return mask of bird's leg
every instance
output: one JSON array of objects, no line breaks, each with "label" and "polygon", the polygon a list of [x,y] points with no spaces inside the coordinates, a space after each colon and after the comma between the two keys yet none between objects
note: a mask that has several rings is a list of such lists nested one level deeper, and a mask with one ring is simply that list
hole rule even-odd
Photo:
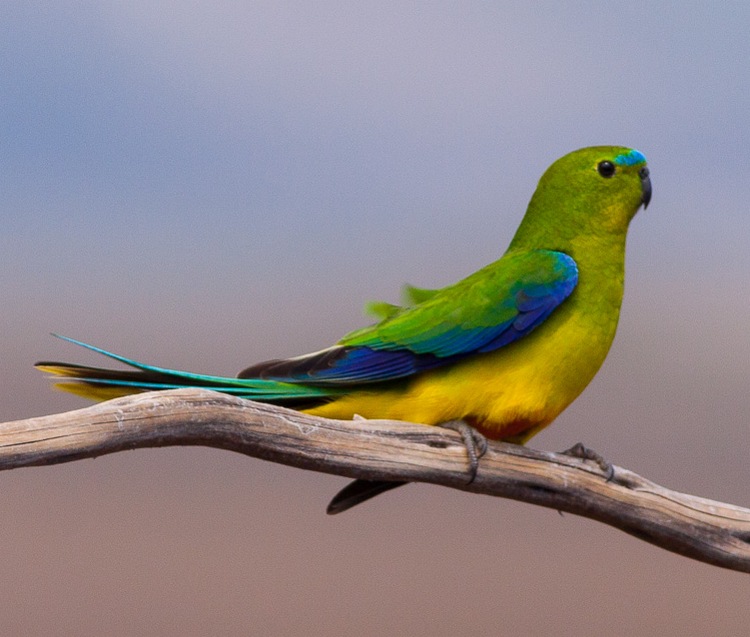
[{"label": "bird's leg", "polygon": [[486,453],[488,444],[486,437],[473,427],[463,420],[453,420],[438,424],[438,426],[458,432],[461,435],[469,457],[469,479],[467,484],[471,484],[475,479],[477,474],[480,458]]},{"label": "bird's leg", "polygon": [[614,478],[615,473],[614,466],[605,459],[602,455],[578,442],[570,448],[560,453],[580,459],[594,461],[600,468],[606,476],[606,481],[609,482]]},{"label": "bird's leg", "polygon": [[[404,485],[409,482],[396,481],[363,480],[359,479],[350,483],[335,495],[327,507],[327,513],[332,515],[343,512],[382,493]],[[442,423],[438,426],[456,431],[461,435],[469,457],[469,479],[467,484],[471,484],[476,477],[480,458],[487,452],[487,439],[480,433],[463,420],[455,420]],[[354,420],[363,418],[355,415]]]}]

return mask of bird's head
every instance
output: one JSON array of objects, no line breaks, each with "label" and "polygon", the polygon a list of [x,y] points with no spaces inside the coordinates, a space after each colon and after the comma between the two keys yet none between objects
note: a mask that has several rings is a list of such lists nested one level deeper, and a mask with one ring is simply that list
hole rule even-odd
[{"label": "bird's head", "polygon": [[642,205],[646,208],[651,198],[651,184],[645,156],[637,150],[616,146],[600,146],[580,149],[561,157],[550,166],[541,178],[513,243],[528,248],[563,249],[567,242],[586,237],[624,236],[630,221]]}]

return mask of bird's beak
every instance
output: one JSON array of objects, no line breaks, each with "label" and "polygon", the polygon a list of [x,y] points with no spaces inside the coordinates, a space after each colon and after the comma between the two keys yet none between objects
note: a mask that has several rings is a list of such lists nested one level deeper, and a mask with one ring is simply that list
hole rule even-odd
[{"label": "bird's beak", "polygon": [[649,169],[645,166],[640,170],[639,175],[641,180],[642,190],[642,202],[645,210],[647,208],[652,196],[652,187],[650,177]]}]

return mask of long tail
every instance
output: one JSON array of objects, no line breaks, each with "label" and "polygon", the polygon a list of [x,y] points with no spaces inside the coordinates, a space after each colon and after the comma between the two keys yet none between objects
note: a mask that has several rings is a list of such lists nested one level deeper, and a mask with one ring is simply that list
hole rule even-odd
[{"label": "long tail", "polygon": [[105,400],[139,392],[187,387],[201,387],[249,399],[300,408],[314,406],[346,392],[343,388],[310,386],[306,384],[254,378],[233,378],[198,374],[144,364],[65,336],[54,335],[64,340],[83,347],[129,366],[131,370],[116,370],[56,362],[38,362],[34,366],[44,372],[63,377],[63,381],[55,384],[56,388],[97,401]]}]

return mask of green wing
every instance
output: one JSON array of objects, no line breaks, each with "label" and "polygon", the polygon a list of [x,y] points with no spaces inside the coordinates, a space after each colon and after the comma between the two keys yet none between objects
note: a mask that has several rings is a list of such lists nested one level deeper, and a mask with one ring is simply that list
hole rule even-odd
[{"label": "green wing", "polygon": [[369,383],[400,378],[450,363],[469,355],[490,352],[521,338],[538,326],[571,294],[577,283],[578,273],[575,261],[565,253],[542,250],[507,254],[501,259],[452,286],[426,293],[423,301],[412,307],[394,308],[379,323],[347,334],[336,346],[310,355],[258,364],[242,372],[242,378],[256,377],[320,385]]}]

